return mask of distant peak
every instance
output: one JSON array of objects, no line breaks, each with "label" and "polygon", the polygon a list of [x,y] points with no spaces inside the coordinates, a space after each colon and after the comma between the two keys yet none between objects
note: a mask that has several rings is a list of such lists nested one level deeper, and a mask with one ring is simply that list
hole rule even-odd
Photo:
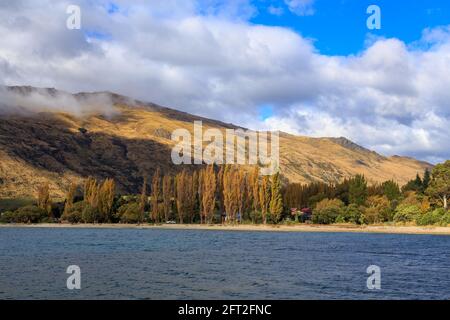
[{"label": "distant peak", "polygon": [[359,145],[345,137],[340,137],[336,138],[327,138],[331,141],[342,146],[343,147],[351,150],[363,152],[375,153],[374,151],[370,150]]}]

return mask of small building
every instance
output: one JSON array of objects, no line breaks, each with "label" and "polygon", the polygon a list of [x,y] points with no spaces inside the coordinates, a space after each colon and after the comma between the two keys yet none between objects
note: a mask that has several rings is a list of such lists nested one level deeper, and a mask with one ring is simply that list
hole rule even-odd
[{"label": "small building", "polygon": [[311,220],[312,218],[312,209],[310,208],[304,208],[300,210],[297,208],[291,208],[291,216],[294,217],[294,221],[304,223]]},{"label": "small building", "polygon": [[299,217],[299,221],[303,223],[308,222],[306,221],[311,221],[313,212],[311,208],[304,208],[300,210],[301,213]]}]

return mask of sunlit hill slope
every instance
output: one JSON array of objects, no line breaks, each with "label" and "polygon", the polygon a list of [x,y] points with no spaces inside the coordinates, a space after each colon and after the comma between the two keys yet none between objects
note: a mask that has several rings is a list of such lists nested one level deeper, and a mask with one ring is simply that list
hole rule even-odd
[{"label": "sunlit hill slope", "polygon": [[[202,118],[172,109],[162,107],[149,103],[138,102],[125,97],[109,93],[83,93],[75,95],[70,95],[72,100],[83,102],[98,96],[107,97],[111,104],[107,112],[62,112],[55,108],[47,110],[41,106],[39,111],[16,107],[17,111],[6,108],[2,111],[1,105],[5,106],[10,101],[0,101],[0,197],[5,198],[35,196],[38,185],[48,180],[53,196],[62,197],[70,181],[79,181],[91,175],[100,179],[110,177],[115,178],[120,192],[127,193],[139,192],[143,175],[151,175],[158,166],[164,172],[174,172],[182,168],[172,164],[170,153],[174,143],[170,138],[171,131],[184,127],[192,132],[194,120],[202,120],[205,128],[236,128],[233,125]],[[281,172],[286,181],[306,183],[314,181],[337,182],[358,173],[364,174],[371,183],[393,179],[403,184],[418,173],[422,173],[429,164],[405,157],[386,157],[359,146],[344,138],[312,138],[280,133],[280,160]],[[50,89],[37,89],[29,87],[9,87],[8,91],[24,97],[33,98],[33,93],[37,91],[51,98],[69,94]]]}]

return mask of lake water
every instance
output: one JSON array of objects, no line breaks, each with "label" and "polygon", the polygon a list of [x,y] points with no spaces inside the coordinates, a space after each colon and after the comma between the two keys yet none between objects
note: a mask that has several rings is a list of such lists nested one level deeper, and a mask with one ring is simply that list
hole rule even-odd
[{"label": "lake water", "polygon": [[[0,299],[255,299],[450,299],[450,236],[364,234],[344,233],[297,233],[138,229],[92,229],[0,228]],[[81,269],[81,290],[68,290],[66,286],[67,277],[66,270],[69,265],[78,265]],[[369,291],[366,284],[368,276],[366,270],[371,264],[381,267],[381,290]]]}]

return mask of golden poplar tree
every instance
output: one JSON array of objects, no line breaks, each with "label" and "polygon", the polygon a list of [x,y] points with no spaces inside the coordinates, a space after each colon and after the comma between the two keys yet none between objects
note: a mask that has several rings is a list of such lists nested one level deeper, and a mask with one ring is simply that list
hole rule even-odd
[{"label": "golden poplar tree", "polygon": [[49,187],[49,183],[44,183],[38,187],[38,192],[37,203],[38,207],[46,211],[48,213],[47,214],[51,215],[52,205],[50,197]]},{"label": "golden poplar tree", "polygon": [[199,203],[200,223],[202,224],[204,223],[204,219],[203,200],[203,192],[205,183],[204,178],[205,180],[205,170],[203,169],[199,171],[198,176],[199,180],[197,192],[198,193]]},{"label": "golden poplar tree", "polygon": [[66,193],[66,199],[64,209],[64,213],[62,214],[68,214],[68,213],[73,207],[74,200],[77,189],[77,184],[73,183],[71,183]]},{"label": "golden poplar tree", "polygon": [[198,171],[194,171],[192,175],[192,202],[193,216],[195,216],[195,212],[199,212],[201,216],[201,204],[202,200],[199,195],[199,189],[200,177],[199,179],[200,174]]},{"label": "golden poplar tree", "polygon": [[98,186],[97,181],[96,179],[92,177],[88,177],[84,185],[84,198],[85,204],[89,205],[93,208],[97,208],[98,204]]},{"label": "golden poplar tree", "polygon": [[139,213],[138,224],[139,224],[143,223],[145,215],[145,209],[148,201],[147,190],[147,177],[144,177],[143,182],[140,199],[139,204]]},{"label": "golden poplar tree", "polygon": [[162,193],[163,203],[163,208],[165,220],[166,222],[170,220],[171,207],[171,203],[173,194],[172,187],[172,177],[169,175],[165,175],[163,178],[163,184],[162,189],[163,189]]},{"label": "golden poplar tree", "polygon": [[253,196],[252,175],[253,173],[251,172],[246,175],[246,186],[245,184],[246,190],[246,194],[245,211],[248,215],[249,217],[253,209],[253,201],[254,203]]},{"label": "golden poplar tree", "polygon": [[215,198],[216,188],[216,176],[213,165],[209,165],[203,173],[203,177],[202,181],[204,186],[203,189],[202,203],[203,213],[202,215],[205,217],[205,222],[212,223],[214,213],[215,205],[216,196]]},{"label": "golden poplar tree", "polygon": [[278,223],[281,217],[281,215],[283,211],[283,200],[281,188],[281,182],[279,173],[275,173],[277,174],[272,175],[271,182],[271,193],[270,210],[271,218],[274,223]]},{"label": "golden poplar tree", "polygon": [[263,222],[265,225],[267,222],[267,216],[269,209],[271,197],[270,199],[270,180],[269,176],[263,176],[260,187],[259,194],[259,199],[261,210],[261,211]]},{"label": "golden poplar tree", "polygon": [[259,167],[255,165],[253,172],[251,173],[249,186],[250,185],[251,186],[252,194],[252,209],[253,209],[255,213],[259,211],[260,211],[260,200],[259,202],[260,197],[259,192],[260,192],[259,179]]},{"label": "golden poplar tree", "polygon": [[239,190],[238,179],[238,174],[235,168],[227,165],[224,172],[223,185],[224,205],[227,216],[228,221],[235,222],[236,214],[238,208],[239,198],[238,194]]},{"label": "golden poplar tree", "polygon": [[182,173],[177,174],[175,180],[175,197],[177,209],[178,219],[180,224],[184,222],[184,219],[186,215],[186,200],[187,202],[185,188],[187,178],[187,174],[185,170],[183,169]]},{"label": "golden poplar tree", "polygon": [[152,183],[152,188],[151,192],[152,192],[151,196],[152,208],[152,218],[154,222],[158,223],[160,219],[159,220],[160,216],[159,210],[158,203],[160,195],[160,170],[158,167],[153,176]]},{"label": "golden poplar tree", "polygon": [[183,223],[185,219],[192,222],[193,216],[193,203],[192,199],[193,191],[192,175],[190,175],[187,171],[183,169],[181,173],[177,175],[176,182],[176,201],[179,220],[180,223]]},{"label": "golden poplar tree", "polygon": [[98,209],[101,221],[109,222],[111,221],[112,213],[112,207],[114,202],[115,192],[115,181],[109,178],[104,181],[102,185],[98,187]]},{"label": "golden poplar tree", "polygon": [[193,223],[195,215],[195,194],[197,190],[194,191],[193,174],[188,173],[185,174],[184,188],[185,210],[186,212],[190,223]]},{"label": "golden poplar tree", "polygon": [[223,181],[224,171],[224,167],[225,166],[221,165],[217,174],[217,178],[216,181],[217,181],[216,186],[216,193],[218,201],[220,214],[222,215],[224,211],[224,207],[223,188]]},{"label": "golden poplar tree", "polygon": [[99,218],[99,209],[98,211],[99,203],[99,193],[100,185],[98,184],[96,179],[92,177],[88,177],[85,182],[84,187],[84,202],[82,216],[82,220],[86,223],[94,223],[98,222]]},{"label": "golden poplar tree", "polygon": [[246,190],[246,178],[245,171],[239,168],[239,169],[235,171],[234,180],[234,188],[233,186],[235,196],[236,198],[236,203],[237,211],[240,215],[240,220],[242,221],[244,213],[245,207],[245,203],[247,199]]},{"label": "golden poplar tree", "polygon": [[232,212],[233,205],[232,200],[232,195],[231,188],[232,190],[231,178],[232,178],[230,165],[229,167],[228,164],[225,168],[223,176],[223,191],[224,207],[227,217],[227,221],[230,221],[230,219]]}]

